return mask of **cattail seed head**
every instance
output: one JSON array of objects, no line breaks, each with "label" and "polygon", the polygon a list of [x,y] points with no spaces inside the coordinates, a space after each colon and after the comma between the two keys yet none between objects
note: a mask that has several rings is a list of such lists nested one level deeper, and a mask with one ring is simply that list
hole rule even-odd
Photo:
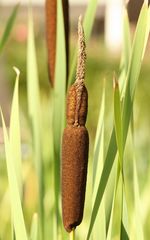
[{"label": "cattail seed head", "polygon": [[77,71],[75,83],[71,86],[68,93],[67,102],[67,115],[66,113],[67,121],[67,126],[64,131],[63,135],[62,148],[62,205],[63,221],[65,229],[69,232],[81,223],[83,217],[83,213],[84,205],[86,184],[87,172],[88,157],[89,141],[88,132],[85,126],[87,114],[88,102],[88,96],[86,88],[84,84],[85,72],[85,58],[86,60],[85,49],[84,34],[81,21],[81,18],[79,18],[78,30],[79,42],[79,50]]},{"label": "cattail seed head", "polygon": [[46,11],[46,36],[48,52],[48,66],[49,76],[52,86],[54,85],[54,76],[55,70],[56,46],[56,32],[57,20],[57,0],[52,0],[54,1],[48,0],[46,0],[46,5],[45,3]]},{"label": "cattail seed head", "polygon": [[65,130],[63,135],[62,160],[62,194],[63,216],[63,220],[65,229],[69,232],[74,228],[81,223],[83,216],[84,203],[85,195],[86,180],[87,172],[88,154],[88,150],[89,142],[88,133],[85,127],[76,127],[68,126]]},{"label": "cattail seed head", "polygon": [[[48,55],[48,69],[49,77],[52,87],[54,86],[55,69],[56,53],[56,47],[57,19],[57,0],[46,0],[45,6],[46,22],[46,36]],[[64,22],[65,37],[66,57],[66,81],[68,77],[68,73],[69,55],[69,5],[68,0],[62,0]]]},{"label": "cattail seed head", "polygon": [[62,0],[63,11],[64,21],[65,38],[66,56],[66,85],[68,81],[69,69],[69,35],[70,31],[69,18],[69,1],[67,0]]}]

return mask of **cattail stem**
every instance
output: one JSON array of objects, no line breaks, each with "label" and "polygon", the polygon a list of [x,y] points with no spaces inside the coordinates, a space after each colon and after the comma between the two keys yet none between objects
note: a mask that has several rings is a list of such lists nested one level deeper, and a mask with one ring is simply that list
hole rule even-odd
[{"label": "cattail stem", "polygon": [[72,229],[71,233],[70,231],[70,237],[69,235],[70,239],[71,240],[75,240],[75,229]]}]

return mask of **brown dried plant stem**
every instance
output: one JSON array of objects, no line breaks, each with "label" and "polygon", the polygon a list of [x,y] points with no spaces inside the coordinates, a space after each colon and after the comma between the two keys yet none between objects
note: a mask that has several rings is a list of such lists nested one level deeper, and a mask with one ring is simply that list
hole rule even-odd
[{"label": "brown dried plant stem", "polygon": [[[52,86],[54,86],[55,69],[56,51],[56,42],[57,22],[57,0],[46,0],[45,6],[46,20],[46,38],[47,42],[48,58],[48,66],[49,78]],[[64,19],[65,41],[66,43],[66,76],[67,74],[66,78],[68,78],[68,74],[69,54],[69,5],[68,0],[62,0],[63,13]]]},{"label": "brown dried plant stem", "polygon": [[84,32],[83,30],[81,17],[80,16],[78,25],[79,47],[78,61],[76,79],[75,83],[71,86],[68,93],[67,102],[67,126],[64,131],[63,135],[62,148],[62,203],[63,221],[66,231],[71,232],[78,226],[81,222],[83,217],[83,213],[85,197],[88,158],[89,140],[88,132],[85,126],[87,114],[88,102],[88,94],[86,88],[84,84],[85,72],[85,59],[86,61],[85,46]]}]

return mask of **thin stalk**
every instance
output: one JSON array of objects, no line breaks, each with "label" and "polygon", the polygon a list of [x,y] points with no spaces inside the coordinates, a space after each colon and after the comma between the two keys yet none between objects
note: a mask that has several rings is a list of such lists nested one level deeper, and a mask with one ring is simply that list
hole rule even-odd
[{"label": "thin stalk", "polygon": [[121,212],[120,225],[120,240],[122,236],[122,225],[123,211],[123,180],[124,182],[123,178],[123,174],[121,174],[121,200],[120,198],[121,204]]},{"label": "thin stalk", "polygon": [[70,240],[75,240],[75,229],[74,229],[70,232],[69,239]]}]

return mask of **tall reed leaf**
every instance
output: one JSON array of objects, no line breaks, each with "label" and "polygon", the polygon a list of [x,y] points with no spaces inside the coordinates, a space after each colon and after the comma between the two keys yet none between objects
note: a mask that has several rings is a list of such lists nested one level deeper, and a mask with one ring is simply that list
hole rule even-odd
[{"label": "tall reed leaf", "polygon": [[[115,76],[114,75],[114,80],[113,78],[114,84],[114,125],[116,136],[117,148],[118,152],[117,171],[117,173],[115,185],[112,208],[110,218],[109,226],[108,230],[107,239],[108,240],[112,238],[113,220],[115,204],[117,192],[119,183],[120,183],[120,191],[118,191],[120,194],[119,199],[121,207],[120,215],[118,218],[118,222],[120,226],[120,231],[119,231],[122,237],[122,233],[123,233],[125,237],[124,231],[122,231],[122,226],[124,226],[124,201],[123,182],[124,177],[123,174],[123,158],[124,150],[122,144],[123,139],[122,134],[122,128],[121,109],[121,102],[120,97],[119,84]],[[126,235],[126,236],[128,240],[128,235]],[[120,177],[120,182],[119,180]],[[121,175],[120,173],[121,171]]]},{"label": "tall reed leaf", "polygon": [[[98,0],[90,0],[88,6],[86,10],[84,19],[83,24],[83,26],[85,34],[85,39],[87,43],[89,39],[91,34],[93,25],[96,12],[97,4],[98,4]],[[77,61],[77,49],[75,49],[75,50],[71,66],[71,68],[69,76],[68,86],[69,86],[74,82],[75,78],[75,72]]]},{"label": "tall reed leaf", "polygon": [[[121,239],[129,239],[128,234],[128,229],[125,229],[124,222],[125,217],[124,206],[126,204],[125,200],[124,191],[124,183],[123,164],[123,157],[125,149],[123,147],[123,132],[122,127],[121,108],[121,104],[119,87],[118,83],[116,79],[114,79],[114,121],[116,137],[117,146],[119,158],[118,165],[118,175],[120,175],[120,180],[121,192],[120,197],[121,209],[120,224],[120,231]],[[118,182],[116,182],[116,190],[117,188]],[[120,174],[121,171],[121,176]],[[115,197],[116,199],[116,196]],[[126,223],[126,220],[125,221]]]},{"label": "tall reed leaf", "polygon": [[53,120],[54,152],[54,179],[55,189],[54,187],[55,195],[55,203],[57,219],[57,223],[59,220],[59,204],[60,182],[60,151],[62,132],[64,128],[65,122],[65,105],[66,83],[66,54],[64,24],[63,18],[62,1],[60,0],[57,3],[57,30],[56,51],[56,61],[55,76],[54,97],[54,109]]},{"label": "tall reed leaf", "polygon": [[[100,176],[103,168],[104,160],[104,122],[105,102],[105,90],[104,88],[103,93],[102,101],[101,105],[96,134],[94,151],[93,172],[93,194],[92,199],[93,197],[93,203],[94,203],[97,190]],[[97,217],[93,231],[93,239],[97,239],[100,238],[101,240],[105,240],[106,238],[106,225],[105,206],[105,200],[104,197],[100,208],[99,209],[98,217]]]},{"label": "tall reed leaf", "polygon": [[115,205],[116,196],[118,183],[119,179],[119,175],[118,168],[116,172],[115,170],[116,175],[115,178],[115,186],[113,194],[112,205],[110,216],[108,228],[107,232],[107,236],[106,240],[111,240],[112,238],[113,221],[113,220]]},{"label": "tall reed leaf", "polygon": [[19,78],[20,73],[18,69],[14,67],[14,71],[15,70],[17,75],[16,82],[14,90],[14,94],[13,98],[11,111],[10,126],[10,144],[12,148],[11,150],[14,158],[14,162],[17,179],[18,184],[20,193],[20,197],[22,197],[22,172],[21,153],[21,143],[20,128],[19,109],[19,96],[18,92]]},{"label": "tall reed leaf", "polygon": [[29,115],[31,126],[32,131],[33,149],[34,162],[35,164],[38,178],[39,194],[39,215],[41,231],[41,234],[43,234],[44,213],[43,200],[44,192],[43,173],[43,169],[41,149],[42,148],[41,135],[41,124],[40,103],[40,97],[39,84],[38,73],[36,57],[36,52],[34,38],[33,20],[32,11],[31,7],[29,7],[28,14],[28,32],[27,53],[27,81],[28,103],[28,107]]},{"label": "tall reed leaf", "polygon": [[122,195],[122,213],[121,228],[121,234],[120,238],[123,239],[127,240],[131,239],[129,237],[129,232],[128,221],[128,217],[127,204],[125,194],[125,189],[123,183],[122,184],[122,188],[123,186],[122,192],[123,190]]},{"label": "tall reed leaf", "polygon": [[146,45],[148,39],[150,27],[150,8],[147,7],[147,1],[145,1],[142,8],[138,22],[138,26],[136,30],[134,39],[133,44],[131,56],[130,63],[127,76],[127,85],[125,95],[123,111],[123,117],[122,115],[123,121],[123,145],[125,145],[128,129],[130,118],[132,112],[132,108],[135,91],[141,67],[141,63],[143,59],[145,51]]},{"label": "tall reed leaf", "polygon": [[54,140],[55,148],[57,147],[58,149],[54,149],[59,152],[60,150],[61,135],[64,127],[64,123],[65,103],[65,93],[66,85],[65,81],[66,77],[66,62],[65,43],[64,26],[63,17],[62,4],[60,0],[59,0],[57,6],[57,35],[56,54],[56,60],[55,79],[54,98],[54,125]]},{"label": "tall reed leaf", "polygon": [[120,89],[122,89],[122,96],[124,95],[126,79],[127,74],[129,66],[131,53],[132,47],[131,40],[130,25],[127,10],[128,9],[124,8],[123,25],[123,42],[122,51],[121,62],[120,66],[121,72],[119,77],[119,81]]},{"label": "tall reed leaf", "polygon": [[123,149],[122,142],[123,138],[122,133],[122,129],[121,112],[121,107],[120,96],[119,85],[117,80],[115,76],[114,77],[114,123],[116,138],[117,145],[119,156],[120,168],[122,172],[122,168],[123,162],[122,164],[123,158]]},{"label": "tall reed leaf", "polygon": [[123,54],[124,64],[125,72],[126,74],[128,70],[129,62],[131,54],[131,49],[132,45],[131,40],[130,25],[130,22],[129,21],[127,9],[125,7],[124,11],[124,15],[123,28]]},{"label": "tall reed leaf", "polygon": [[4,30],[4,32],[1,39],[0,40],[0,53],[1,53],[7,41],[12,29],[13,28],[17,13],[18,12],[19,4],[16,4],[16,5],[13,10],[6,24],[6,26]]},{"label": "tall reed leaf", "polygon": [[[16,155],[14,156],[13,154],[16,146],[9,140],[7,131],[3,115],[2,111],[1,110],[2,126],[3,126],[4,140],[5,147],[6,159],[7,168],[9,187],[10,193],[11,209],[12,215],[12,219],[14,227],[16,240],[21,240],[19,239],[26,240],[27,240],[27,234],[24,219],[21,203],[20,192],[19,186],[18,184],[16,172],[19,169],[15,169],[16,165],[14,162],[15,161],[14,159]],[[16,79],[16,82],[14,94],[14,99],[17,99],[18,91],[17,92],[18,83],[18,79]],[[16,117],[18,114],[19,113],[16,113]],[[16,108],[17,109],[18,108],[14,106],[14,108]],[[17,101],[16,103],[13,104],[17,104]],[[19,76],[16,77],[19,78]],[[14,146],[14,150],[13,148]]]},{"label": "tall reed leaf", "polygon": [[[149,31],[149,19],[150,15],[149,11],[150,11],[146,3],[147,2],[144,2],[138,21],[132,48],[132,51],[130,63],[127,78],[127,84],[128,82],[125,98],[125,102],[123,108],[123,120],[124,118],[123,125],[124,130],[123,132],[124,140],[123,144],[125,144],[129,125],[130,116],[131,116],[135,90],[141,67],[142,60],[145,52],[145,47],[148,39]],[[117,150],[117,147],[115,133],[114,128],[113,130],[108,148],[104,166],[101,179],[100,180],[96,198],[92,212],[90,224],[88,232],[87,239],[91,238],[90,237],[97,214],[102,198],[104,192],[106,187],[111,170],[113,165]],[[124,122],[126,118],[127,122]],[[129,90],[131,89],[132,91]]]},{"label": "tall reed leaf", "polygon": [[135,145],[134,124],[134,119],[132,114],[132,122],[131,129],[132,143],[133,155],[133,180],[134,198],[134,212],[133,214],[134,232],[133,232],[137,240],[144,240],[143,224],[142,219],[143,221],[141,213],[144,211],[141,212],[141,205],[139,189],[138,177],[136,163],[135,150]]},{"label": "tall reed leaf", "polygon": [[[104,120],[105,104],[105,92],[103,92],[102,102],[101,104],[99,116],[97,127],[96,135],[95,140],[94,152],[93,161],[93,188],[96,188],[95,184],[97,183],[96,181],[99,174],[99,171],[97,171],[97,167],[100,161],[103,166],[103,159],[104,158],[100,159],[100,156],[102,157],[104,155],[103,151],[104,151],[103,147],[102,148],[100,147],[104,145],[103,144],[104,124]],[[101,149],[102,153],[100,155],[100,149]]]},{"label": "tall reed leaf", "polygon": [[36,213],[34,213],[32,220],[31,228],[30,239],[31,240],[38,240],[38,214]]}]

